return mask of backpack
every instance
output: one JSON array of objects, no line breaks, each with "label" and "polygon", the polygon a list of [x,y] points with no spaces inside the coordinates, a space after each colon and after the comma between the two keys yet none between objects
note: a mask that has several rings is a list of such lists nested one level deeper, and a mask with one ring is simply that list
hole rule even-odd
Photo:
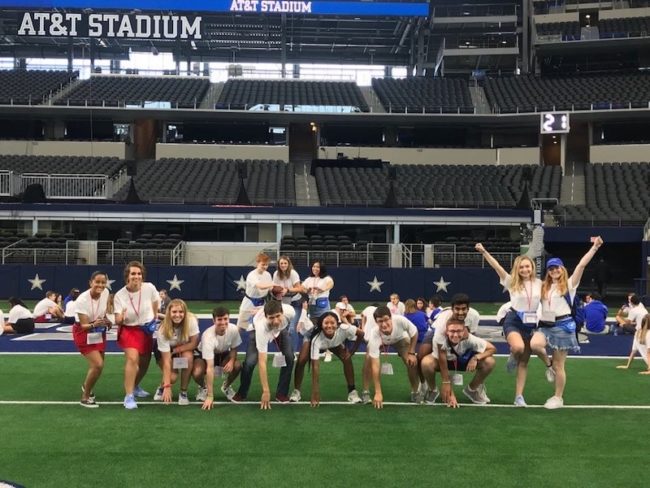
[{"label": "backpack", "polygon": [[584,324],[586,319],[585,307],[577,292],[574,298],[572,302],[568,291],[564,296],[564,297],[571,309],[571,315],[575,322],[577,326]]}]

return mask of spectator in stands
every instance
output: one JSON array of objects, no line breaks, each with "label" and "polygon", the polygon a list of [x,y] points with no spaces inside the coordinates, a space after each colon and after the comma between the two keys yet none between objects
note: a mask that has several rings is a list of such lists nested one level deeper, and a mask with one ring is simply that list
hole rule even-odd
[{"label": "spectator in stands", "polygon": [[404,316],[416,326],[418,330],[418,344],[421,344],[427,331],[429,327],[427,318],[426,313],[416,307],[416,301],[412,299],[407,299],[405,303],[405,311]]},{"label": "spectator in stands", "polygon": [[248,394],[255,366],[259,363],[259,374],[262,391],[260,408],[264,410],[271,408],[270,401],[270,392],[267,368],[268,345],[274,342],[280,352],[275,354],[273,360],[273,367],[281,368],[275,397],[278,402],[285,403],[289,401],[288,393],[294,361],[294,357],[290,342],[288,326],[295,312],[293,308],[276,300],[270,300],[257,313],[253,319],[253,329],[250,334],[246,356],[242,370],[239,389],[231,400],[236,403],[245,400]]},{"label": "spectator in stands", "polygon": [[601,297],[606,297],[607,289],[607,285],[611,279],[611,272],[608,265],[602,256],[596,264],[595,269],[595,273],[594,277],[598,292]]},{"label": "spectator in stands", "polygon": [[158,316],[162,321],[165,317],[167,307],[171,301],[171,300],[166,289],[159,290],[160,308]]},{"label": "spectator in stands", "polygon": [[269,265],[270,257],[266,254],[261,252],[256,255],[256,268],[247,274],[245,294],[240,306],[237,324],[240,329],[252,331],[252,319],[255,315],[263,306],[266,297],[274,285],[270,274],[267,270]]},{"label": "spectator in stands", "polygon": [[396,293],[390,294],[389,301],[386,305],[389,309],[393,315],[404,315],[405,307],[404,303],[400,301],[400,296]]},{"label": "spectator in stands", "polygon": [[562,261],[558,258],[552,258],[547,261],[547,269],[541,292],[541,318],[539,322],[540,329],[533,335],[530,345],[532,351],[540,356],[545,353],[546,347],[550,347],[553,351],[551,368],[547,368],[547,380],[554,379],[555,387],[554,395],[547,400],[544,407],[548,409],[555,409],[560,408],[564,405],[563,397],[566,381],[565,362],[569,351],[578,352],[580,349],[575,335],[576,325],[571,313],[571,307],[584,270],[603,243],[601,237],[597,237],[592,240],[592,246],[581,259],[570,277]]},{"label": "spectator in stands", "polygon": [[185,302],[180,299],[173,299],[168,305],[165,317],[161,323],[157,333],[157,346],[154,350],[156,360],[162,372],[162,381],[154,396],[155,401],[162,400],[166,405],[172,402],[172,386],[178,378],[178,370],[181,370],[180,390],[178,400],[178,405],[190,405],[187,391],[193,367],[193,351],[198,347],[200,332],[196,316],[189,311]]},{"label": "spectator in stands", "polygon": [[154,285],[145,281],[146,271],[144,265],[137,261],[130,261],[124,269],[124,278],[126,285],[116,293],[114,298],[115,322],[119,326],[118,335],[118,345],[123,349],[125,356],[124,381],[125,396],[123,405],[127,409],[134,409],[138,407],[135,398],[145,398],[150,395],[138,385],[146,373],[149,366],[153,344],[153,334],[159,307],[159,295]]},{"label": "spectator in stands", "polygon": [[429,304],[427,308],[426,312],[428,316],[430,324],[434,322],[438,314],[443,310],[441,297],[438,295],[433,295],[429,300]]},{"label": "spectator in stands", "polygon": [[635,335],[630,353],[626,365],[620,365],[616,367],[619,369],[628,369],[637,352],[639,353],[646,366],[644,371],[639,372],[639,374],[650,375],[650,350],[648,347],[650,339],[650,335],[648,333],[650,330],[650,314],[646,314],[642,319],[640,328]]},{"label": "spectator in stands", "polygon": [[[422,369],[430,391],[435,392],[428,396],[427,403],[434,404],[438,395],[435,386],[435,372],[440,370],[443,390],[449,390],[445,401],[448,407],[455,408],[459,406],[451,385],[462,385],[463,379],[459,372],[476,372],[472,380],[462,391],[474,404],[485,404],[491,402],[487,396],[484,381],[493,370],[496,362],[493,356],[496,352],[496,347],[489,342],[470,333],[465,325],[464,321],[451,317],[446,325],[445,340],[437,345],[433,353],[422,359]],[[447,371],[447,375],[443,373],[443,369]],[[453,370],[453,376],[448,374]],[[440,366],[444,363],[445,367]]]},{"label": "spectator in stands", "polygon": [[86,360],[88,364],[88,370],[81,388],[82,393],[80,402],[81,406],[89,408],[99,407],[95,401],[94,387],[102,373],[104,365],[104,356],[106,344],[106,331],[111,329],[112,324],[106,315],[109,292],[107,288],[108,279],[106,273],[96,270],[91,276],[89,282],[89,289],[79,295],[77,299],[68,303],[74,305],[75,311],[78,317],[78,322],[73,325],[73,339],[76,347]]},{"label": "spectator in stands", "polygon": [[[536,271],[534,262],[530,257],[523,255],[516,258],[509,274],[481,243],[476,243],[475,248],[498,275],[500,285],[508,289],[512,309],[504,316],[503,333],[510,348],[510,356],[506,365],[506,370],[510,373],[516,369],[515,397],[514,402],[515,406],[525,407],[526,403],[523,395],[527,376],[528,364],[531,352],[530,342],[538,321],[537,310],[540,304],[542,285],[542,281],[536,277]],[[545,351],[539,348],[538,355],[548,369],[550,366],[550,361]]]},{"label": "spectator in stands", "polygon": [[616,316],[616,320],[618,328],[614,328],[614,333],[635,334],[639,329],[643,316],[648,313],[645,307],[638,296],[631,292],[628,296],[628,302],[620,308]]},{"label": "spectator in stands", "polygon": [[417,327],[402,315],[392,315],[388,306],[380,306],[374,311],[373,316],[377,326],[372,332],[368,344],[368,355],[370,359],[371,370],[375,391],[373,402],[375,408],[383,408],[383,396],[380,379],[380,368],[382,374],[389,375],[393,374],[392,364],[388,362],[380,363],[380,351],[387,353],[389,345],[394,348],[406,366],[411,390],[410,400],[414,403],[419,403],[419,381],[417,367],[417,356],[416,349],[418,334]]},{"label": "spectator in stands", "polygon": [[606,324],[606,320],[608,315],[608,309],[606,305],[602,303],[601,295],[597,292],[593,292],[585,295],[585,333],[590,334],[606,334],[609,332],[609,328]]},{"label": "spectator in stands", "polygon": [[47,291],[44,298],[37,303],[34,308],[33,317],[35,323],[44,323],[52,321],[57,322],[63,320],[64,316],[64,313],[60,306],[56,303],[57,293],[53,291]]},{"label": "spectator in stands", "polygon": [[10,305],[10,308],[6,322],[3,322],[3,332],[10,334],[32,334],[35,328],[35,323],[32,313],[28,310],[20,298],[10,297],[8,301]]},{"label": "spectator in stands", "polygon": [[324,263],[317,259],[312,262],[311,267],[311,274],[303,283],[303,291],[309,295],[309,315],[313,322],[323,314],[331,309],[329,298],[330,292],[334,286],[334,281],[332,277],[328,275],[327,269]]},{"label": "spectator in stands", "polygon": [[77,288],[72,288],[74,289],[71,289],[67,296],[64,298],[62,307],[65,312],[65,308],[66,309],[68,302],[73,301],[77,299],[81,291]]},{"label": "spectator in stands", "polygon": [[294,268],[291,259],[287,256],[279,256],[278,263],[278,269],[274,272],[272,280],[275,287],[281,287],[281,291],[274,296],[281,299],[283,303],[293,307],[295,313],[294,317],[289,325],[289,332],[292,339],[292,345],[294,351],[298,351],[300,347],[300,341],[296,330],[296,326],[301,315],[302,308],[300,292],[302,291],[300,276]]},{"label": "spectator in stands", "polygon": [[231,386],[241,371],[241,364],[237,358],[237,349],[242,342],[236,325],[229,323],[229,313],[227,308],[220,306],[212,310],[213,325],[203,333],[199,347],[202,356],[195,359],[193,375],[198,384],[202,385],[197,396],[197,400],[203,401],[202,410],[208,410],[212,408],[214,399],[213,386],[215,376],[219,377],[227,375],[220,389],[229,401],[236,395]]}]

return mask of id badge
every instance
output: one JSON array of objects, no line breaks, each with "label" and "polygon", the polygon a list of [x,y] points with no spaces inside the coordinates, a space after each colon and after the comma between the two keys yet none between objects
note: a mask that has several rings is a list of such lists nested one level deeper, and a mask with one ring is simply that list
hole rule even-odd
[{"label": "id badge", "polygon": [[187,369],[188,367],[188,359],[184,357],[175,357],[173,358],[172,367],[174,369]]},{"label": "id badge", "polygon": [[394,374],[392,364],[390,363],[382,363],[381,366],[381,374],[384,375],[392,375]]},{"label": "id badge", "polygon": [[541,320],[544,322],[551,322],[551,323],[555,322],[555,313],[552,311],[543,311],[542,313]]},{"label": "id badge", "polygon": [[462,386],[463,384],[463,376],[460,374],[457,373],[452,376],[452,381],[453,385],[458,386]]},{"label": "id badge", "polygon": [[214,369],[214,373],[215,377],[222,377],[223,375],[223,367],[219,366],[215,366]]},{"label": "id badge", "polygon": [[282,353],[276,353],[273,358],[272,366],[276,368],[281,368],[286,367],[286,359]]},{"label": "id badge", "polygon": [[537,323],[537,313],[535,312],[524,312],[523,317],[523,323],[526,324],[533,324]]},{"label": "id badge", "polygon": [[87,333],[87,345],[101,344],[103,341],[103,337],[102,333],[97,332]]}]

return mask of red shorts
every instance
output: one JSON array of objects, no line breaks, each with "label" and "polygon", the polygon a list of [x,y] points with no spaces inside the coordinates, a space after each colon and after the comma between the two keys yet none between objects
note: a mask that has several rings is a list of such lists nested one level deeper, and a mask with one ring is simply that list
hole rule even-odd
[{"label": "red shorts", "polygon": [[96,344],[87,344],[87,338],[88,332],[82,329],[80,325],[75,324],[73,327],[73,338],[75,345],[79,351],[82,355],[86,355],[93,351],[105,352],[106,342],[106,335],[107,334],[103,333],[103,342]]},{"label": "red shorts", "polygon": [[47,315],[40,315],[42,316],[35,317],[34,320],[35,323],[48,323],[52,321],[51,317],[49,320],[46,316]]},{"label": "red shorts", "polygon": [[138,326],[120,326],[118,330],[118,336],[117,341],[119,346],[123,349],[132,348],[137,350],[140,355],[144,355],[151,354],[153,346],[153,336],[146,333]]}]

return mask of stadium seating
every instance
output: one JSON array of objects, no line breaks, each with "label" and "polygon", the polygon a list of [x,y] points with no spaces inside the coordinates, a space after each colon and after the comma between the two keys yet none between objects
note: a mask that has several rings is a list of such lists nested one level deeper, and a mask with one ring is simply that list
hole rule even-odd
[{"label": "stadium seating", "polygon": [[571,21],[567,22],[561,22],[539,23],[535,24],[538,37],[539,36],[546,36],[561,35],[563,41],[580,40],[581,36],[580,31],[580,24],[576,21]]},{"label": "stadium seating", "polygon": [[355,107],[364,112],[368,113],[369,109],[358,86],[352,82],[297,81],[287,80],[228,80],[225,84],[215,108],[243,110],[249,109],[257,105],[292,105]]},{"label": "stadium seating", "polygon": [[0,70],[0,104],[13,104],[32,105],[47,102],[49,96],[58,91],[78,77],[78,72],[33,70]]},{"label": "stadium seating", "polygon": [[0,171],[12,171],[16,174],[38,173],[39,174],[82,174],[105,175],[110,177],[114,176],[124,168],[124,161],[117,158],[107,157],[61,156],[35,156],[13,155],[0,155]]},{"label": "stadium seating", "polygon": [[610,38],[633,37],[646,37],[650,31],[650,17],[631,17],[629,18],[621,18],[603,19],[599,20],[599,33],[601,39]]},{"label": "stadium seating", "polygon": [[330,168],[316,167],[315,174],[321,205],[330,206],[373,206],[380,207],[385,204],[389,187],[388,174],[385,168],[336,167]]},{"label": "stadium seating", "polygon": [[372,79],[372,86],[386,111],[401,113],[405,112],[414,113],[473,113],[474,109],[466,80],[442,78],[433,78],[414,77],[403,79]]},{"label": "stadium seating", "polygon": [[143,106],[145,102],[169,102],[172,108],[194,108],[198,107],[209,88],[210,83],[208,78],[145,77],[141,76],[93,76],[89,79],[81,82],[67,94],[54,103],[58,105],[91,106],[117,106],[136,105]]},{"label": "stadium seating", "polygon": [[540,77],[533,75],[523,75],[514,77],[488,78],[485,83],[485,90],[488,100],[494,111],[504,113],[528,112],[558,110],[571,110],[647,108],[650,100],[650,74],[629,74],[555,77]]}]

